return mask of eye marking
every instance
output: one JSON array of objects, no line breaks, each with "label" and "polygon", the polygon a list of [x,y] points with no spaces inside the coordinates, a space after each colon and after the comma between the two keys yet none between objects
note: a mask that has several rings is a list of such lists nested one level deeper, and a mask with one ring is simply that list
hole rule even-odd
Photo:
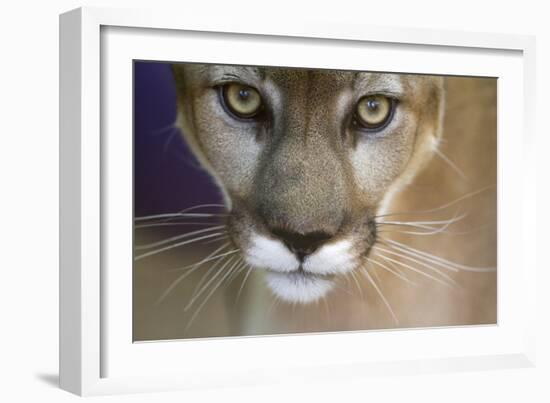
[{"label": "eye marking", "polygon": [[397,100],[381,94],[375,94],[373,95],[368,95],[360,99],[355,108],[354,121],[355,124],[359,129],[372,132],[381,130],[388,125],[393,117]]},{"label": "eye marking", "polygon": [[251,119],[257,116],[261,111],[263,107],[262,99],[259,93],[255,88],[239,83],[229,83],[222,86],[220,92],[222,105],[229,114],[239,119]]}]

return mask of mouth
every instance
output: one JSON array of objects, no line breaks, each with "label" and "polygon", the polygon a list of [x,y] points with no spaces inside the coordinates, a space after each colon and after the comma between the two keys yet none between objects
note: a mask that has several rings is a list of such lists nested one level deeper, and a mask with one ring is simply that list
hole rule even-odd
[{"label": "mouth", "polygon": [[285,272],[281,272],[270,270],[266,270],[266,281],[268,286],[277,297],[284,301],[294,303],[309,303],[317,301],[328,293],[335,286],[334,278],[335,274],[318,274],[305,271],[301,266],[296,270]]},{"label": "mouth", "polygon": [[333,274],[327,274],[315,273],[308,271],[304,270],[301,264],[298,269],[288,272],[284,272],[282,273],[277,271],[266,269],[268,272],[278,274],[283,274],[292,278],[299,279],[318,279],[331,280],[337,275]]},{"label": "mouth", "polygon": [[263,271],[266,284],[274,296],[284,302],[306,304],[319,300],[335,287],[337,283],[336,278],[340,275],[345,274],[355,269],[360,261],[353,240],[348,238],[327,242],[312,253],[301,259],[279,239],[262,235],[257,233],[252,235],[244,252],[244,259],[250,266]]}]

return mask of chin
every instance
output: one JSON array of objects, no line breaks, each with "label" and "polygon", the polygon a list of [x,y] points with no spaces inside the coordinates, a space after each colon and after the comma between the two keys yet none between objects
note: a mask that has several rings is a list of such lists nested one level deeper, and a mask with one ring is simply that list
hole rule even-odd
[{"label": "chin", "polygon": [[315,252],[303,258],[299,259],[279,240],[256,234],[251,239],[244,251],[243,256],[246,262],[253,268],[264,271],[267,286],[272,293],[282,301],[290,303],[307,304],[317,301],[325,296],[335,287],[337,277],[352,271],[358,266],[359,258],[351,240],[343,239],[325,244]]},{"label": "chin", "polygon": [[274,295],[283,301],[290,303],[296,303],[307,304],[317,301],[326,295],[329,291],[333,289],[335,283],[332,275],[322,275],[307,273],[300,269],[292,272],[281,272],[267,271],[265,277],[267,285]]}]

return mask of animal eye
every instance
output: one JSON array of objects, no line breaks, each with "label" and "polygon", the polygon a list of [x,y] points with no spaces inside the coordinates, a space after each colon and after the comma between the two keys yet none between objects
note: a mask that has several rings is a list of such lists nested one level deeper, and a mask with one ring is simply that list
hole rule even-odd
[{"label": "animal eye", "polygon": [[251,87],[242,84],[234,83],[223,85],[222,90],[223,104],[229,112],[239,118],[249,119],[257,115],[260,111],[262,107],[262,100],[258,91]]},{"label": "animal eye", "polygon": [[356,123],[361,127],[368,130],[379,130],[386,126],[392,118],[395,105],[395,100],[383,95],[370,95],[364,97],[358,102],[355,113]]}]

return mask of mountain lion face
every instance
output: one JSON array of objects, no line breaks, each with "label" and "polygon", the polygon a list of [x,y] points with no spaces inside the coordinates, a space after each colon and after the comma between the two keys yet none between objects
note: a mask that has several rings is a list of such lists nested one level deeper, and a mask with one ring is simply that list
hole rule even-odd
[{"label": "mountain lion face", "polygon": [[440,137],[443,105],[443,79],[438,77],[341,71],[186,64],[173,66],[178,92],[178,124],[199,160],[215,179],[223,193],[229,214],[227,225],[232,241],[252,267],[265,271],[267,284],[276,296],[286,301],[308,303],[324,296],[336,283],[338,277],[361,268],[377,238],[377,219],[393,194],[409,181],[429,159]]}]

